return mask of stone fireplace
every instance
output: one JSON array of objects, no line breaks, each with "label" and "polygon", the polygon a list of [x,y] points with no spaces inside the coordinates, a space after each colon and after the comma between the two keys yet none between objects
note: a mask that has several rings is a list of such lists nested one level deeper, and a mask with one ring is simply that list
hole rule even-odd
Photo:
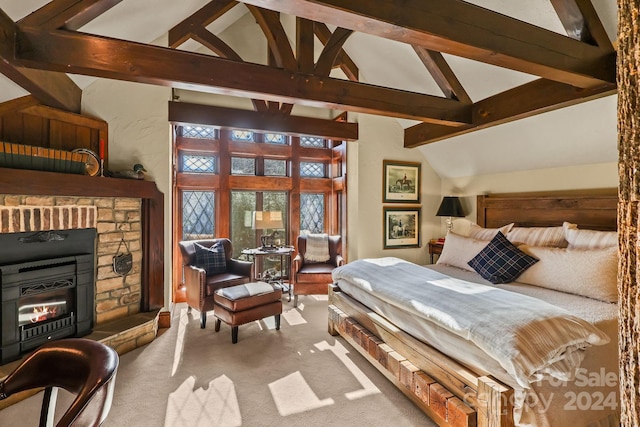
[{"label": "stone fireplace", "polygon": [[[85,335],[93,329],[100,330],[100,326],[133,316],[141,312],[141,263],[142,259],[141,240],[141,199],[116,197],[76,197],[16,195],[0,195],[0,246],[10,236],[37,239],[44,235],[56,241],[62,235],[89,233],[71,245],[70,251],[85,254],[90,251],[90,300],[84,325],[77,331],[77,335]],[[0,247],[0,262],[2,266],[21,264],[33,274],[39,270],[42,259],[69,257],[60,253],[46,254],[46,245],[33,243],[21,245],[30,249],[17,251]],[[58,270],[65,270],[59,280],[61,289],[50,294],[49,298],[62,301],[68,298],[74,306],[78,303],[75,290],[72,297],[65,297],[68,283],[77,279],[66,279],[67,271],[76,270],[75,260],[65,259]],[[132,270],[122,277],[113,271],[113,256],[128,249],[133,257]],[[48,336],[45,332],[21,347],[20,353],[36,347]],[[142,332],[148,341],[154,338],[157,328],[157,323],[152,330]],[[7,352],[1,349],[10,358],[15,356],[15,341],[11,350]],[[53,339],[59,338],[66,333],[62,332],[53,333]],[[61,320],[61,330],[70,328]],[[3,353],[0,363],[5,363],[7,359]],[[129,343],[125,345],[130,349],[136,346]],[[76,317],[79,306],[73,310]],[[3,276],[3,288],[7,279]],[[7,272],[14,270],[4,267]],[[53,238],[47,233],[55,233]],[[23,324],[19,329],[25,329]]]}]

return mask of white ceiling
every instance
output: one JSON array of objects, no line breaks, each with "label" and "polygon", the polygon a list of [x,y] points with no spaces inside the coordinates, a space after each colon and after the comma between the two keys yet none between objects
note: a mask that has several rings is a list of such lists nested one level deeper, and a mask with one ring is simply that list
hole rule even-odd
[{"label": "white ceiling", "polygon": [[[612,162],[617,159],[616,110],[616,96],[609,97],[426,145],[418,148],[441,177],[455,177],[593,163]],[[443,95],[411,48],[400,43],[359,33],[351,35],[344,48],[359,68],[361,81],[401,89],[436,95]],[[210,0],[125,0],[81,29],[86,32],[145,43],[158,43],[170,28],[206,4]],[[473,102],[531,80],[532,76],[460,58],[444,55]],[[469,2],[560,33],[563,29],[549,1],[513,0],[474,0]],[[0,6],[14,21],[46,4],[49,0],[0,0]],[[611,39],[615,40],[617,7],[615,0],[591,0]],[[247,19],[240,20],[248,11],[240,4],[208,28],[217,35],[236,22],[246,23]],[[0,102],[26,95],[25,91],[0,75]],[[71,76],[82,89],[95,80],[90,77]],[[197,43],[191,42],[180,48],[191,50],[198,49]],[[398,120],[405,129],[416,122]],[[289,34],[290,40],[295,40],[294,34]],[[285,28],[291,28],[290,22]]]}]

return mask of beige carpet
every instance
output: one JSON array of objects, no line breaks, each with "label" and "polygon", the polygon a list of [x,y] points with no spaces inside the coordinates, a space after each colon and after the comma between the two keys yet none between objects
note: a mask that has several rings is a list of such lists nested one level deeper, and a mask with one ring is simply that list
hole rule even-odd
[{"label": "beige carpet", "polygon": [[[188,315],[184,304],[174,310],[172,326],[150,344],[122,356],[117,379],[113,406],[104,427],[212,426],[436,426],[360,355],[340,338],[330,336],[327,332],[327,297],[301,297],[297,310],[286,299],[280,332],[276,331],[272,317],[240,327],[238,344],[232,345],[230,328],[223,324],[220,333],[214,333],[214,319],[210,315],[206,329],[200,330],[197,311]],[[0,411],[0,426],[36,426],[41,397],[36,396]],[[59,405],[70,397],[61,391]]]}]

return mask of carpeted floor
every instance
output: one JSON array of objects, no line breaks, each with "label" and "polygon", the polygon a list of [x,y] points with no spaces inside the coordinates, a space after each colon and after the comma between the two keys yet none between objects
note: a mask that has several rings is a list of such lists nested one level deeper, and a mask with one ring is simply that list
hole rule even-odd
[{"label": "carpeted floor", "polygon": [[[210,315],[206,329],[199,329],[198,312],[187,313],[186,306],[180,304],[174,310],[171,328],[162,332],[151,344],[121,356],[113,405],[104,427],[261,426],[436,426],[429,419],[359,354],[340,338],[330,336],[327,332],[327,297],[301,297],[297,310],[286,299],[280,332],[275,331],[273,317],[239,327],[239,343],[232,345],[230,328],[223,324],[219,334],[214,331],[214,318]],[[41,397],[37,395],[0,411],[0,426],[37,425]],[[60,406],[68,402],[69,396],[61,391],[59,399]]]}]

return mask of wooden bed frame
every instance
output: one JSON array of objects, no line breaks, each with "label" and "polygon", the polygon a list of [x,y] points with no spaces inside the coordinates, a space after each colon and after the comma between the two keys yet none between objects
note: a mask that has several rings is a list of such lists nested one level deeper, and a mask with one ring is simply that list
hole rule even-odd
[{"label": "wooden bed frame", "polygon": [[[328,328],[330,335],[340,335],[392,382],[409,398],[440,426],[455,426],[506,427],[513,426],[512,405],[513,390],[490,376],[479,375],[451,358],[404,332],[384,318],[344,293],[335,285],[330,285]],[[516,226],[560,226],[565,220],[577,224],[579,228],[606,230],[616,230],[618,196],[616,189],[602,189],[560,192],[494,194],[477,196],[477,224],[491,228],[514,222]]]}]

